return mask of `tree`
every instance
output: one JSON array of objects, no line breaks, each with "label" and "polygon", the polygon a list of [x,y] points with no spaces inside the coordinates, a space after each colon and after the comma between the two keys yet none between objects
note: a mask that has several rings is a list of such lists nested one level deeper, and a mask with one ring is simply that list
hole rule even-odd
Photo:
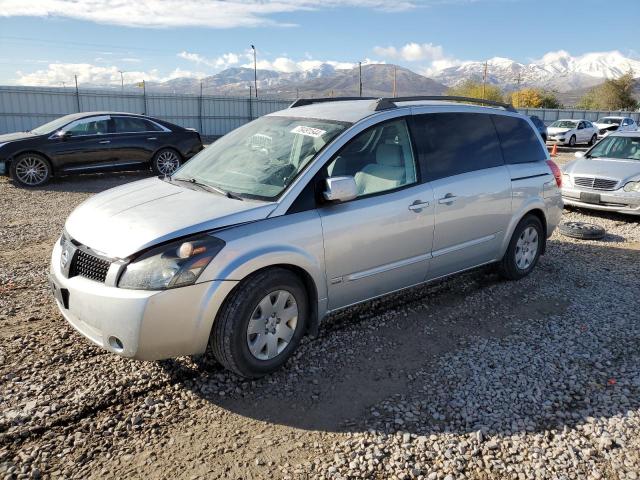
[{"label": "tree", "polygon": [[516,108],[562,108],[562,105],[554,93],[534,88],[525,88],[507,95],[506,99]]},{"label": "tree", "polygon": [[[488,84],[483,86],[483,84],[472,80],[467,80],[455,86],[448,89],[447,95],[476,98],[502,102],[503,100],[503,93],[500,88],[494,85],[490,85]],[[484,98],[483,95],[483,89],[484,91]]]},{"label": "tree", "polygon": [[633,77],[633,73],[630,71],[617,79],[608,79],[602,84],[592,89],[583,96],[576,107],[583,109],[606,110],[634,110],[638,108],[638,103],[633,96],[635,81]]}]

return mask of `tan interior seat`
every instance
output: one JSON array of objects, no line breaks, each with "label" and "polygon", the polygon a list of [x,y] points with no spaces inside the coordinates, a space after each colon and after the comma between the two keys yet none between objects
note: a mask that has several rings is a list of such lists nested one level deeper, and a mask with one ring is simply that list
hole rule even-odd
[{"label": "tan interior seat", "polygon": [[376,192],[394,189],[404,184],[405,176],[404,160],[401,146],[393,144],[380,144],[376,149],[376,163],[367,165],[360,171],[356,173],[355,180],[358,190],[358,195],[365,195]]}]

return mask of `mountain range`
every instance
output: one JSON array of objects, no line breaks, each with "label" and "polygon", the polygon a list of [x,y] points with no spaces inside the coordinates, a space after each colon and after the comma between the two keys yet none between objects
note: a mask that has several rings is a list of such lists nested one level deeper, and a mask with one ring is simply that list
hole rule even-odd
[{"label": "mountain range", "polygon": [[[588,89],[601,83],[606,79],[618,77],[631,70],[635,77],[640,77],[640,61],[626,57],[618,51],[588,54],[575,58],[566,52],[560,51],[547,54],[541,59],[527,64],[517,62],[507,58],[495,57],[487,61],[487,82],[499,86],[507,92],[524,87],[537,87],[554,91],[565,105],[573,105]],[[429,77],[413,72],[407,68],[390,64],[370,64],[362,66],[363,96],[393,96],[395,74],[396,95],[442,95],[450,88],[468,79],[482,81],[485,68],[485,62],[465,62],[433,73]],[[268,96],[284,98],[330,96],[353,96],[359,94],[359,69],[338,69],[328,64],[323,64],[311,70],[293,72],[283,72],[261,69],[257,71],[259,95]],[[147,83],[151,91],[198,94],[202,83],[203,93],[207,95],[247,96],[254,83],[254,72],[252,68],[237,67],[224,70],[214,75],[199,79],[187,77],[177,78],[165,82]]]}]

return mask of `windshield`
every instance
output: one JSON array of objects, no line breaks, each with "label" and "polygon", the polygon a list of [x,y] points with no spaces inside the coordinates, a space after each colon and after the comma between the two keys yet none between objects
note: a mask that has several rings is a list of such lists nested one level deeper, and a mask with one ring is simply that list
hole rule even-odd
[{"label": "windshield", "polygon": [[178,180],[188,180],[220,189],[243,197],[271,200],[279,196],[325,145],[348,127],[347,123],[322,120],[269,116],[258,119],[225,135],[188,162],[173,177]]},{"label": "windshield", "polygon": [[566,128],[572,129],[577,126],[577,122],[566,120],[560,120],[553,122],[549,127]]},{"label": "windshield", "polygon": [[42,135],[55,132],[76,118],[76,115],[67,115],[57,119],[35,128],[30,131],[37,135]]},{"label": "windshield", "polygon": [[588,158],[598,158],[602,157],[618,159],[640,160],[640,137],[612,136],[608,136],[599,142],[587,155]]},{"label": "windshield", "polygon": [[615,124],[617,125],[621,123],[622,119],[618,118],[610,117],[605,117],[600,119],[595,123],[608,124]]}]

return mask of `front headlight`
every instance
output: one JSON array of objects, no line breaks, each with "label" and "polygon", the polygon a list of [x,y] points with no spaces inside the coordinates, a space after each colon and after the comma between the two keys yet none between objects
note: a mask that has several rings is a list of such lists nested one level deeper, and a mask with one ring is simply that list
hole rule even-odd
[{"label": "front headlight", "polygon": [[562,178],[563,176],[563,184],[571,185],[571,179],[569,174],[563,173]]},{"label": "front headlight", "polygon": [[640,192],[640,181],[635,181],[633,182],[629,182],[624,186],[623,190],[627,192]]},{"label": "front headlight", "polygon": [[150,290],[160,290],[185,286],[193,284],[205,268],[224,246],[226,242],[207,234],[203,234],[156,247],[149,250],[128,264],[118,283],[119,288]]}]

